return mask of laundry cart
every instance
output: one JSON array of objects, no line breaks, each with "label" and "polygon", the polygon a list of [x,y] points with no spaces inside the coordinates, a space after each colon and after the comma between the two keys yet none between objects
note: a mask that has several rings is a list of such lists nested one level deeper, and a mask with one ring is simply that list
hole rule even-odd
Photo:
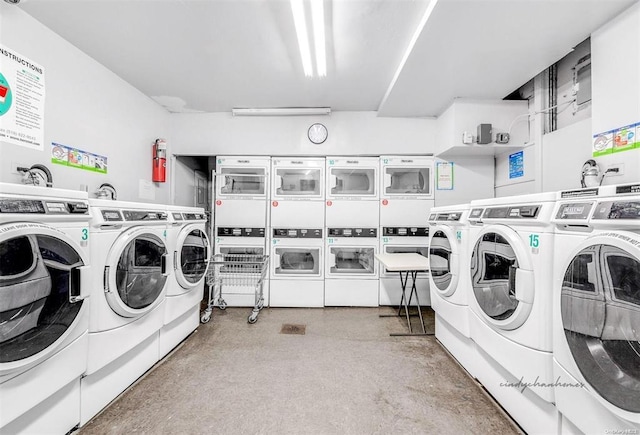
[{"label": "laundry cart", "polygon": [[207,274],[208,300],[207,307],[201,316],[201,323],[207,323],[210,319],[214,305],[224,310],[227,304],[224,300],[224,292],[230,288],[241,286],[254,289],[254,305],[251,313],[248,318],[248,323],[252,324],[256,322],[260,311],[264,305],[264,295],[263,288],[269,261],[269,255],[239,254],[215,254],[211,260]]}]

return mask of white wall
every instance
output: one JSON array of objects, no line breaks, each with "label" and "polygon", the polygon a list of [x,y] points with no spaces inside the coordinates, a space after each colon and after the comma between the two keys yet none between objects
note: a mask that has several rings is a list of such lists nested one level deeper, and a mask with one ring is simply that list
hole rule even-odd
[{"label": "white wall", "polygon": [[[328,116],[247,117],[234,117],[229,113],[191,114],[171,114],[171,123],[172,153],[184,155],[311,155],[370,155],[393,154],[427,154],[435,152],[435,119],[417,118],[378,118],[375,112],[335,112]],[[328,129],[328,137],[325,143],[318,145],[311,144],[307,138],[308,128],[315,122],[323,123]]]},{"label": "white wall", "polygon": [[[516,149],[497,155],[495,159],[495,196],[500,197],[525,194],[533,193],[536,191],[535,182],[535,154],[537,151],[536,146],[531,146],[523,149]],[[523,150],[524,173],[522,177],[513,178],[509,178],[509,156]]]},{"label": "white wall", "polygon": [[[44,124],[44,150],[40,152],[0,141],[0,182],[20,182],[12,163],[28,166],[37,163],[45,164],[52,171],[55,187],[79,190],[81,184],[88,185],[91,193],[104,181],[116,186],[119,199],[137,201],[139,180],[151,181],[151,145],[158,136],[168,138],[169,132],[168,126],[169,114],[161,107],[107,69],[42,25],[19,8],[0,2],[0,39],[3,45],[30,59],[44,67],[46,92]],[[62,144],[108,157],[108,174],[99,174],[51,163],[51,142]],[[165,185],[155,185],[155,202],[165,203],[169,201],[169,188]]]},{"label": "white wall", "polygon": [[[446,160],[454,163],[453,170],[453,190],[435,190],[435,206],[443,206],[467,203],[472,200],[490,198],[494,197],[494,157],[456,157]],[[440,158],[435,161],[442,161]]]},{"label": "white wall", "polygon": [[[634,123],[640,122],[640,2],[633,6],[592,34],[591,40],[592,60],[592,92],[593,96],[592,115],[592,134],[597,134]],[[605,178],[603,185],[640,181],[640,149],[631,150],[600,157],[596,159],[602,170],[615,163],[624,163],[624,176]],[[591,148],[591,141],[585,147]]]}]

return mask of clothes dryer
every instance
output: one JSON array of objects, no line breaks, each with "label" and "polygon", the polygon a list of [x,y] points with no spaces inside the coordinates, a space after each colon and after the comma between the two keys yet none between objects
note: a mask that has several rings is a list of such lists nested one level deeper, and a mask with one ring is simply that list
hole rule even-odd
[{"label": "clothes dryer", "polygon": [[378,267],[375,259],[379,246],[377,234],[377,228],[328,228],[325,250],[326,254],[325,283],[325,306],[378,306],[379,292]]},{"label": "clothes dryer", "polygon": [[[384,254],[399,253],[416,253],[428,258],[429,254],[429,227],[425,226],[418,227],[382,227],[382,234],[380,238],[380,252]],[[379,271],[379,305],[384,306],[392,306],[399,307],[402,299],[402,289],[400,280],[398,278],[398,272],[391,272],[382,266]],[[429,282],[429,274],[424,272],[418,272],[416,279],[416,288],[421,306],[430,305]],[[418,302],[415,299],[410,302],[414,305]]]},{"label": "clothes dryer", "polygon": [[323,230],[319,228],[273,228],[272,233],[270,257],[270,306],[275,307],[320,307],[324,306]]},{"label": "clothes dryer", "polygon": [[170,273],[170,264],[166,237],[167,229],[167,216],[166,207],[152,204],[91,199],[89,203],[92,217],[90,231],[92,242],[91,256],[95,270],[90,304],[89,345],[87,373],[81,383],[81,424],[84,424],[159,360],[159,332],[164,324],[166,284]]},{"label": "clothes dryer", "polygon": [[[239,255],[253,255],[261,257],[268,254],[265,233],[265,227],[250,228],[244,227],[216,227],[214,248],[215,254],[221,254],[226,259]],[[237,285],[229,286],[224,287],[214,304],[224,310],[228,306],[251,307],[256,306],[256,290],[253,284],[243,284],[239,282]],[[263,302],[265,306],[269,305],[269,280],[267,275],[263,283]]]},{"label": "clothes dryer", "polygon": [[468,217],[470,209],[468,203],[463,205],[432,208],[429,216],[430,234],[429,248],[431,305],[435,312],[435,336],[440,342],[472,376],[477,378],[479,370],[477,363],[478,357],[474,342],[471,338],[469,305],[470,289],[469,262],[470,258]]},{"label": "clothes dryer", "polygon": [[425,218],[429,215],[429,211],[434,205],[434,159],[430,156],[380,156],[380,226],[425,226]]},{"label": "clothes dryer", "polygon": [[530,433],[551,433],[557,430],[558,416],[554,404],[551,333],[551,280],[553,261],[553,228],[550,222],[556,195],[549,193],[500,198],[471,202],[471,215],[476,219],[478,209],[483,209],[480,222],[481,226],[471,241],[470,274],[470,330],[479,355],[485,361],[478,374],[478,379],[524,429]]},{"label": "clothes dryer", "polygon": [[640,433],[640,184],[602,187],[582,190],[593,195],[576,197],[576,192],[561,192],[554,216],[557,241],[555,251],[556,265],[553,276],[553,371],[557,382],[555,395],[557,408],[569,425],[587,433]]},{"label": "clothes dryer", "polygon": [[203,294],[210,253],[210,245],[206,230],[207,217],[203,208],[173,206],[167,206],[168,222],[167,242],[172,266],[172,274],[167,283],[164,323],[159,335],[160,357],[164,356],[196,329],[199,324],[200,304],[203,298]]},{"label": "clothes dryer", "polygon": [[0,183],[0,316],[0,433],[67,433],[80,423],[80,379],[87,367],[90,280],[89,219],[88,197],[86,192]]}]

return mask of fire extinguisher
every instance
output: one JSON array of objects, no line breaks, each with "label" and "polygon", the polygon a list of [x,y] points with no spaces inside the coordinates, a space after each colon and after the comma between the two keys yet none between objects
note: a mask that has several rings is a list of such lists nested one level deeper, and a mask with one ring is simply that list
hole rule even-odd
[{"label": "fire extinguisher", "polygon": [[166,152],[167,144],[164,139],[158,138],[160,139],[156,139],[153,145],[153,161],[152,182],[166,182]]}]

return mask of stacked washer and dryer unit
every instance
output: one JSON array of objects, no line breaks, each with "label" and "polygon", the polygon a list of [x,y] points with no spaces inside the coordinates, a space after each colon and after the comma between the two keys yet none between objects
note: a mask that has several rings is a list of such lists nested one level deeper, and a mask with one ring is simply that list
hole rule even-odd
[{"label": "stacked washer and dryer unit", "polygon": [[[267,232],[269,225],[269,195],[271,159],[267,157],[226,156],[217,158],[214,176],[214,217],[213,236],[215,253],[229,257],[235,255],[268,255]],[[219,307],[224,308],[228,305],[233,306],[255,306],[255,290],[251,285],[225,286],[221,299],[216,302]],[[269,304],[269,287],[268,280],[263,286],[265,306]]]},{"label": "stacked washer and dryer unit", "polygon": [[160,358],[166,355],[198,327],[200,318],[200,304],[203,298],[203,294],[210,253],[210,246],[209,239],[206,233],[207,218],[204,209],[200,208],[173,206],[167,206],[168,222],[167,240],[171,264],[171,275],[167,284],[164,324],[160,331],[159,340],[159,354]]},{"label": "stacked washer and dryer unit", "polygon": [[67,433],[80,423],[80,380],[87,368],[90,281],[91,280],[88,194],[84,192],[22,185],[0,183],[0,316],[0,433]]},{"label": "stacked washer and dryer unit", "polygon": [[88,340],[89,344],[86,375],[81,379],[81,426],[87,422],[159,360],[159,332],[165,322],[165,297],[171,264],[166,236],[167,232],[167,207],[151,204],[95,199],[89,199],[92,218],[89,233],[91,243],[92,275]]},{"label": "stacked washer and dryer unit", "polygon": [[[417,253],[428,258],[429,240],[429,229],[427,218],[431,209],[434,205],[434,158],[425,156],[380,156],[380,204],[379,208],[380,224],[380,253]],[[402,291],[397,273],[381,268],[379,284],[379,306],[397,306],[401,303]],[[418,273],[416,282],[419,302],[421,306],[430,305],[430,297],[428,273]]]},{"label": "stacked washer and dryer unit", "polygon": [[471,337],[476,344],[480,362],[477,378],[528,433],[555,433],[558,429],[558,414],[555,406],[551,328],[554,233],[551,219],[555,203],[555,193],[500,198],[471,202],[470,223],[470,323]]},{"label": "stacked washer and dryer unit", "polygon": [[555,267],[553,275],[552,325],[553,329],[553,375],[558,381],[555,391],[556,405],[562,416],[562,433],[640,433],[640,184],[611,186],[559,193],[553,222],[556,230]]},{"label": "stacked washer and dryer unit", "polygon": [[271,204],[270,217],[271,221],[270,278],[270,305],[276,307],[324,307],[324,253],[325,158],[273,157],[272,161]]},{"label": "stacked washer and dryer unit", "polygon": [[378,266],[374,256],[378,252],[379,246],[378,232],[379,228],[378,181],[379,161],[378,157],[326,157],[326,186],[325,231],[326,235],[325,256],[325,306],[379,306],[379,296]]}]

